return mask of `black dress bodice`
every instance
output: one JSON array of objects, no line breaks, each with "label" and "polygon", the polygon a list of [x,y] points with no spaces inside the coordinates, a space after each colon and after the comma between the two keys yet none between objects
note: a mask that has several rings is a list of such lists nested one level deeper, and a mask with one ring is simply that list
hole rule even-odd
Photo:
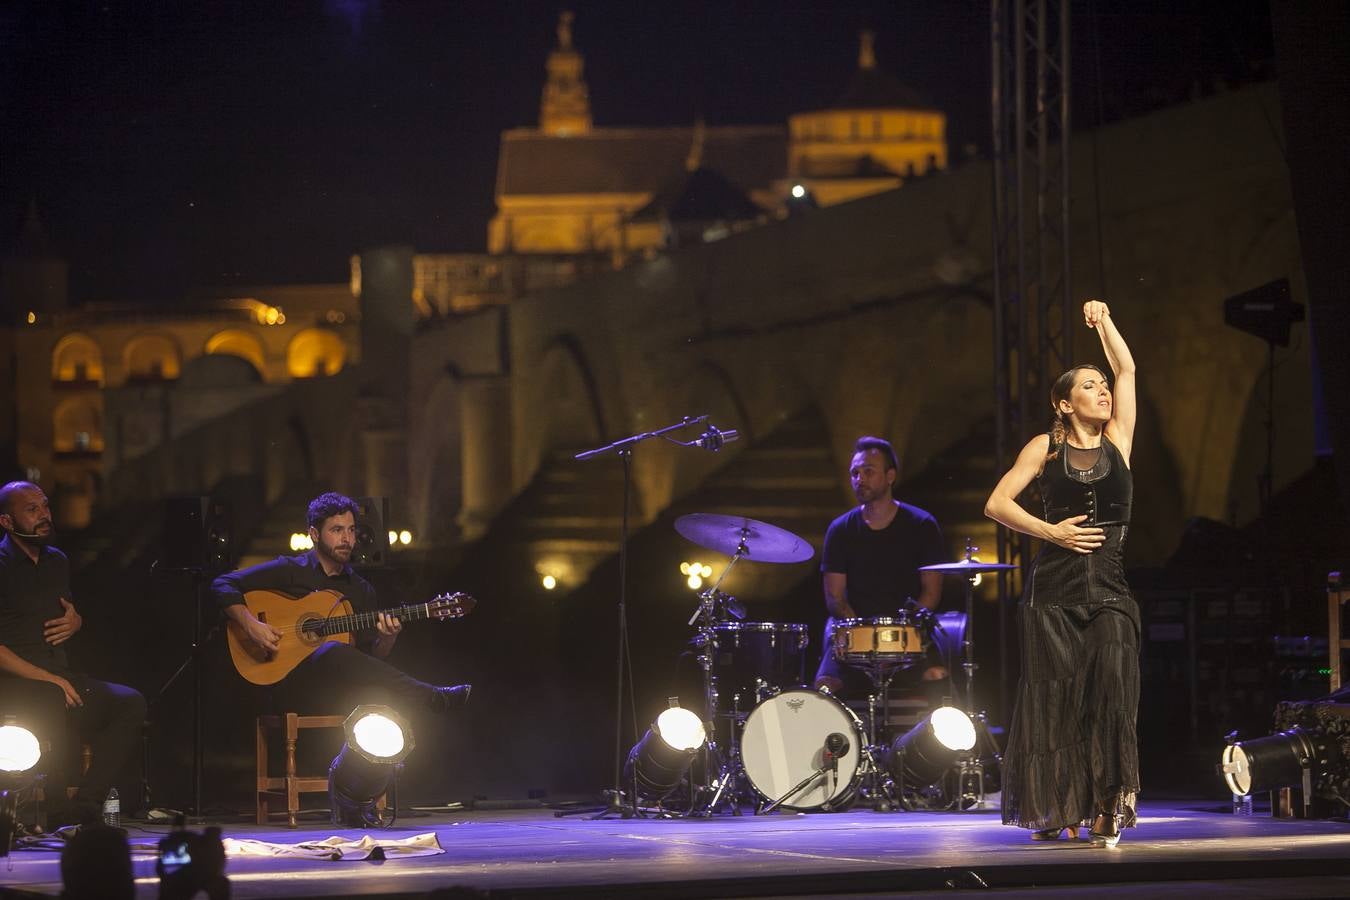
[{"label": "black dress bodice", "polygon": [[1118,449],[1104,435],[1100,447],[1093,450],[1085,450],[1065,444],[1056,459],[1048,460],[1037,480],[1044,503],[1046,521],[1053,524],[1074,516],[1085,515],[1089,518],[1080,525],[1127,524],[1130,520],[1132,497],[1132,476]]}]

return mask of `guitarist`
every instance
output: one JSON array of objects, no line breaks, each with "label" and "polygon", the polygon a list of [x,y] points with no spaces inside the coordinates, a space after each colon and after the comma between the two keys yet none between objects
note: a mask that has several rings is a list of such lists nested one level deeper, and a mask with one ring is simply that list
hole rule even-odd
[{"label": "guitarist", "polygon": [[[350,562],[356,538],[356,502],[343,495],[329,491],[314,499],[307,508],[308,531],[314,549],[295,557],[286,556],[216,578],[210,588],[224,614],[239,627],[247,639],[269,653],[275,653],[282,633],[259,619],[244,605],[244,592],[267,589],[298,598],[319,590],[333,590],[347,598],[356,613],[378,611],[374,587],[353,571]],[[380,611],[374,638],[358,634],[356,646],[336,641],[324,642],[279,683],[287,708],[313,710],[318,697],[327,712],[344,712],[354,704],[346,704],[346,694],[376,691],[391,701],[405,700],[439,713],[466,705],[472,685],[435,686],[411,677],[386,661],[403,626],[398,618]]]}]

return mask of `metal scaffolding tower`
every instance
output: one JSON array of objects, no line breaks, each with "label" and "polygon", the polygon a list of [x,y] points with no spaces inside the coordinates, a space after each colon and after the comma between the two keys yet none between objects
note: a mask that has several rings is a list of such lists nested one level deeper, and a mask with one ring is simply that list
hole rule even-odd
[{"label": "metal scaffolding tower", "polygon": [[[991,0],[993,183],[993,240],[996,455],[1000,473],[1010,466],[1024,443],[1049,423],[1048,390],[1057,374],[1072,365],[1072,330],[1075,319],[1070,274],[1070,0]],[[999,581],[999,606],[1001,710],[1007,713],[1007,614],[1009,598],[1021,591],[1021,574],[1030,562],[1030,538],[999,526],[997,541],[998,559],[1020,567]]]}]

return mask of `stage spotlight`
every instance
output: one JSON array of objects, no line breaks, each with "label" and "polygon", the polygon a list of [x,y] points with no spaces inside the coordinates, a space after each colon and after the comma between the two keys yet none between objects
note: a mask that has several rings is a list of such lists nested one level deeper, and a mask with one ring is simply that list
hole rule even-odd
[{"label": "stage spotlight", "polygon": [[0,727],[0,772],[6,775],[17,775],[32,769],[38,762],[41,756],[40,746],[37,738],[32,731],[18,724],[8,716]]},{"label": "stage spotlight", "polygon": [[972,749],[976,742],[976,728],[969,715],[953,707],[940,707],[921,719],[910,731],[896,739],[890,749],[888,763],[893,779],[898,783],[914,788],[924,788],[936,783],[941,776],[956,763],[961,753]]},{"label": "stage spotlight", "polygon": [[1246,796],[1256,792],[1301,785],[1306,796],[1311,793],[1314,779],[1325,778],[1341,761],[1341,750],[1338,742],[1318,732],[1297,727],[1250,741],[1235,741],[1235,734],[1229,736],[1231,742],[1224,748],[1218,769],[1234,796]]},{"label": "stage spotlight", "polygon": [[38,776],[26,774],[36,766],[41,757],[40,744],[32,731],[16,723],[15,718],[6,716],[0,726],[0,857],[7,856],[16,831],[19,793],[37,783]]},{"label": "stage spotlight", "polygon": [[370,827],[382,824],[376,808],[376,799],[385,793],[398,768],[415,747],[413,732],[405,719],[388,706],[363,705],[355,708],[344,722],[345,744],[330,765],[328,781],[333,823]]},{"label": "stage spotlight", "polygon": [[642,738],[630,751],[625,767],[623,778],[625,784],[631,784],[639,801],[658,803],[674,790],[706,741],[706,733],[703,723],[697,714],[679,707],[677,699],[671,698],[671,707],[661,713]]}]

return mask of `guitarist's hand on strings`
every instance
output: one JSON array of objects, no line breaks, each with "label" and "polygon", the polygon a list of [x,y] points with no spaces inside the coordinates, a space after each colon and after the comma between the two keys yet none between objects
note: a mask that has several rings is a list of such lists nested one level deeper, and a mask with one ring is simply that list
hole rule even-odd
[{"label": "guitarist's hand on strings", "polygon": [[249,640],[260,646],[270,654],[275,654],[278,648],[278,643],[282,635],[280,631],[250,615],[247,620],[241,623]]},{"label": "guitarist's hand on strings", "polygon": [[397,617],[381,611],[377,617],[376,626],[378,635],[372,648],[372,653],[379,658],[387,657],[391,651],[398,635],[402,628],[401,620]]},{"label": "guitarist's hand on strings", "polygon": [[402,625],[400,619],[387,613],[379,612],[376,625],[377,629],[382,636],[391,638],[396,636],[402,629]]}]

